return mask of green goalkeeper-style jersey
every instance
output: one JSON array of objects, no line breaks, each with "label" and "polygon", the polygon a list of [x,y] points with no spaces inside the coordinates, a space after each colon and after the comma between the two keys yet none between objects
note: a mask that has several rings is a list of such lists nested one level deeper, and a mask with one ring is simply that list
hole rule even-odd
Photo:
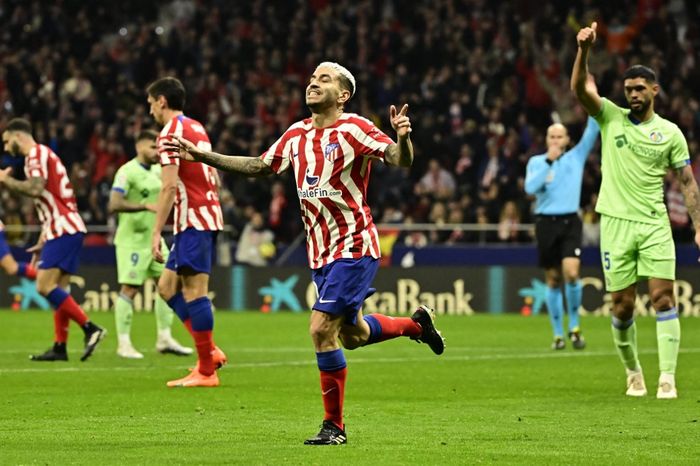
[{"label": "green goalkeeper-style jersey", "polygon": [[[161,187],[161,168],[159,164],[149,166],[140,164],[135,157],[119,168],[115,175],[112,190],[120,192],[124,195],[125,200],[135,203],[144,204],[152,204],[156,203]],[[151,234],[154,227],[156,214],[147,210],[135,212],[122,212],[118,214],[118,226],[114,241],[114,245],[150,249],[151,243]]]},{"label": "green goalkeeper-style jersey", "polygon": [[650,120],[636,124],[629,118],[630,110],[621,108],[609,100],[604,98],[600,112],[594,116],[601,129],[602,161],[602,182],[596,207],[597,212],[610,216],[638,222],[656,224],[670,223],[664,201],[664,178],[669,168],[680,168],[690,163],[689,153],[687,143],[680,129],[673,123],[655,114]]}]

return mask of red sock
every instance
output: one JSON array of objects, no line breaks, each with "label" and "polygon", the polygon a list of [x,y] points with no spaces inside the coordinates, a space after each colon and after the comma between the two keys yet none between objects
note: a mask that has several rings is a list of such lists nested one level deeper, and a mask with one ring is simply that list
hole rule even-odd
[{"label": "red sock", "polygon": [[35,280],[37,275],[37,271],[35,267],[29,263],[23,262],[18,264],[18,275],[25,277],[31,280]]},{"label": "red sock", "polygon": [[330,420],[342,429],[344,429],[343,418],[343,412],[344,392],[347,373],[347,367],[339,370],[331,372],[324,371],[320,371],[320,377],[323,401],[325,413],[324,420]]},{"label": "red sock", "polygon": [[82,327],[89,319],[88,317],[82,309],[77,303],[72,296],[69,295],[60,305],[56,310],[58,312],[63,312],[69,317]]},{"label": "red sock", "polygon": [[192,331],[198,355],[199,365],[199,372],[204,375],[211,375],[215,372],[215,368],[212,356],[212,352],[214,348],[214,345],[212,337],[212,330],[206,331]]},{"label": "red sock", "polygon": [[184,320],[183,323],[183,324],[190,334],[191,335],[194,337],[194,332],[192,328],[191,319],[187,318],[189,319]]},{"label": "red sock", "polygon": [[58,343],[67,343],[69,324],[69,317],[66,313],[59,310],[54,310],[54,320],[55,342]]},{"label": "red sock", "polygon": [[422,329],[419,324],[418,324],[409,317],[392,317],[381,314],[376,313],[368,315],[378,321],[381,327],[381,336],[376,340],[377,342],[395,338],[401,336],[417,337],[421,335]]}]

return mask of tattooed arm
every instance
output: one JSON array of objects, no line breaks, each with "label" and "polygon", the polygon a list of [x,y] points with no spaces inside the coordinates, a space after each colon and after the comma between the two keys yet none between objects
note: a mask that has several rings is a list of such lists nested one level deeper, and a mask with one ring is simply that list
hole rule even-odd
[{"label": "tattooed arm", "polygon": [[273,173],[272,169],[267,165],[258,157],[236,156],[225,155],[203,150],[187,140],[177,136],[173,136],[171,141],[164,142],[165,147],[171,150],[179,150],[180,157],[186,160],[191,160],[198,161],[227,172],[233,172],[253,177],[266,176]]},{"label": "tattooed arm", "polygon": [[30,197],[39,197],[43,192],[46,182],[45,180],[39,177],[32,177],[24,181],[17,180],[10,176],[11,168],[9,167],[0,171],[0,183],[6,186],[11,191]]},{"label": "tattooed arm", "polygon": [[686,165],[676,171],[678,177],[680,182],[680,187],[685,199],[685,203],[694,226],[696,232],[695,237],[695,242],[698,247],[700,247],[700,191],[696,182],[692,169],[690,165]]}]

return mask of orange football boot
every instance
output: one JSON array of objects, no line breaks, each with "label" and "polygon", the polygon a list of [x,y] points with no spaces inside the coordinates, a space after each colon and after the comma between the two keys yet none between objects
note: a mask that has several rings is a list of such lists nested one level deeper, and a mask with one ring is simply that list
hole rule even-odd
[{"label": "orange football boot", "polygon": [[215,387],[220,385],[218,376],[215,372],[208,376],[200,373],[199,371],[195,370],[185,377],[167,382],[167,386],[172,388],[177,387]]}]

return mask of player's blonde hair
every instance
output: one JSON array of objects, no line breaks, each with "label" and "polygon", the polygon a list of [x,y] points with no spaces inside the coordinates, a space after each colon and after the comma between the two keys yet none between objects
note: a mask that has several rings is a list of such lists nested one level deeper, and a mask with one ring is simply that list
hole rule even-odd
[{"label": "player's blonde hair", "polygon": [[328,67],[333,69],[338,72],[341,76],[347,80],[350,85],[351,98],[354,94],[356,89],[356,81],[353,75],[348,69],[341,65],[335,62],[326,61],[319,64],[317,67]]}]

